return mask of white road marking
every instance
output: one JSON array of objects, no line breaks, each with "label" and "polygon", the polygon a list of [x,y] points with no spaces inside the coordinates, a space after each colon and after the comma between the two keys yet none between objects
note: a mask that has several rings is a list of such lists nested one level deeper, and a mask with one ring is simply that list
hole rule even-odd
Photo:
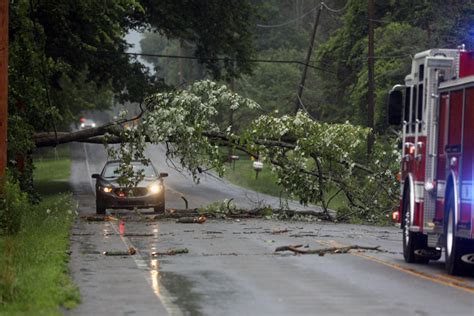
[{"label": "white road marking", "polygon": [[[173,297],[161,283],[161,282],[152,279],[152,276],[157,277],[156,273],[150,273],[150,269],[151,270],[138,249],[134,247],[129,238],[124,236],[119,233],[119,229],[114,221],[110,221],[111,226],[114,230],[117,235],[119,235],[124,245],[128,248],[132,247],[136,250],[136,254],[132,257],[138,269],[144,273],[144,277],[147,282],[154,293],[163,305],[169,314],[179,316],[184,315],[177,305],[172,302]],[[87,148],[85,143],[83,143],[83,147],[85,155],[86,170],[89,177],[89,183],[91,186],[94,197],[96,194],[95,187],[92,182],[91,177],[90,179],[91,172],[88,160],[88,155]],[[154,290],[154,283],[159,282],[159,291]]]}]

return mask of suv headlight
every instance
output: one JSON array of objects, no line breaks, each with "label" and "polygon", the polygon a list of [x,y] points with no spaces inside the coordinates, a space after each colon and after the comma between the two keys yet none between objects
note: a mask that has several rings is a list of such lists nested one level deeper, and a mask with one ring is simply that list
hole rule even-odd
[{"label": "suv headlight", "polygon": [[154,194],[158,193],[160,192],[162,188],[161,184],[157,183],[155,183],[151,184],[148,188],[149,192],[153,193]]}]

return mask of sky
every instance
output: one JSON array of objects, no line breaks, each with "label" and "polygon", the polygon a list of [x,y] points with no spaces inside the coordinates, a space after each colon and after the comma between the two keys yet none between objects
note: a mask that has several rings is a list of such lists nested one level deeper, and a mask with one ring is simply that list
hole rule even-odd
[{"label": "sky", "polygon": [[[141,53],[140,40],[143,38],[142,33],[140,33],[134,30],[130,30],[128,34],[125,37],[125,39],[128,43],[133,45],[133,47],[127,50],[127,52],[136,53]],[[154,68],[152,64],[147,62],[141,58],[138,58],[139,61],[149,68],[152,74],[154,73]],[[155,53],[153,52],[146,52],[149,53]]]}]

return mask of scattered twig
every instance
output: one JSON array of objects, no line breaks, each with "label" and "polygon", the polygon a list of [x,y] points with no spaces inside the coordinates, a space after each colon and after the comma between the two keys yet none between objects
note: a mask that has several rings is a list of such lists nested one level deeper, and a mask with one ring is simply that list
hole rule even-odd
[{"label": "scattered twig", "polygon": [[197,223],[201,224],[205,222],[206,221],[206,217],[201,215],[202,216],[196,217],[182,217],[177,219],[176,222],[177,223]]},{"label": "scattered twig", "polygon": [[276,230],[272,230],[271,233],[274,234],[279,234],[286,233],[290,230],[286,229],[274,229]]},{"label": "scattered twig", "polygon": [[152,237],[156,235],[152,233],[151,233],[126,233],[122,235],[125,237]]},{"label": "scattered twig", "polygon": [[379,246],[372,247],[355,245],[339,247],[334,247],[318,249],[310,249],[306,250],[300,249],[303,245],[290,245],[286,246],[282,246],[275,249],[275,252],[291,251],[297,254],[316,254],[323,257],[327,253],[334,254],[338,254],[347,253],[351,250],[367,250],[382,251]]},{"label": "scattered twig", "polygon": [[96,221],[100,222],[101,221],[108,221],[117,220],[117,218],[109,215],[85,215],[81,216],[81,218],[87,221],[95,222]]},{"label": "scattered twig", "polygon": [[90,236],[95,235],[95,233],[72,233],[72,236]]},{"label": "scattered twig", "polygon": [[136,254],[136,252],[135,248],[131,247],[126,251],[115,250],[109,251],[104,251],[103,254],[107,256],[125,256],[132,255]]},{"label": "scattered twig", "polygon": [[299,234],[292,234],[288,236],[291,237],[296,238],[305,237],[318,237],[318,234],[309,233],[305,233],[301,234],[301,233]]},{"label": "scattered twig", "polygon": [[188,200],[186,199],[184,195],[179,196],[181,197],[181,198],[185,203],[185,208],[188,209]]},{"label": "scattered twig", "polygon": [[276,248],[275,251],[276,252],[288,251],[290,249],[294,249],[303,247],[303,245],[301,244],[297,244],[299,245],[295,245],[281,246]]},{"label": "scattered twig", "polygon": [[152,252],[151,255],[154,256],[172,255],[180,254],[184,254],[189,253],[189,250],[186,248],[173,248],[169,249],[165,252]]}]

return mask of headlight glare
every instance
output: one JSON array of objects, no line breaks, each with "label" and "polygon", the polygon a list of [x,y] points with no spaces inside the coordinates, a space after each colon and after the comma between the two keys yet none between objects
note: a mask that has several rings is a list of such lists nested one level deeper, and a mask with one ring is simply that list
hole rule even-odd
[{"label": "headlight glare", "polygon": [[161,185],[157,183],[153,183],[155,184],[150,185],[148,189],[149,189],[150,192],[156,194],[154,193],[159,193],[161,190]]},{"label": "headlight glare", "polygon": [[107,186],[105,187],[103,187],[102,190],[107,193],[108,193],[112,192],[112,188]]}]

